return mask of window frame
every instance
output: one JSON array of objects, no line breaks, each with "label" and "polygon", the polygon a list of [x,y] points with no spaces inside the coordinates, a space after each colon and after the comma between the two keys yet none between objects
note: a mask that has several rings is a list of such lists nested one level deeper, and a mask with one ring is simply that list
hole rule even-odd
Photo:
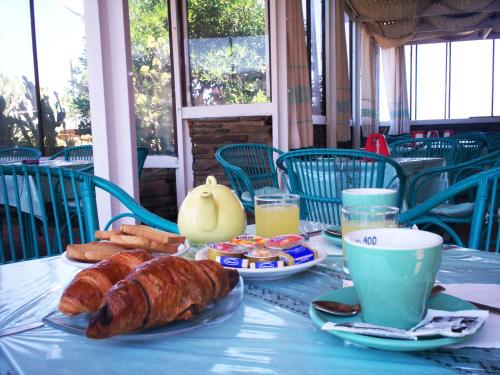
[{"label": "window frame", "polygon": [[[177,23],[182,26],[178,29],[181,49],[181,57],[180,61],[182,68],[180,73],[182,77],[182,110],[183,114],[182,118],[186,120],[204,118],[226,118],[238,116],[265,116],[270,115],[270,109],[273,101],[272,92],[271,34],[269,17],[271,17],[270,7],[269,2],[272,0],[264,0],[265,8],[265,17],[264,21],[266,30],[264,35],[266,55],[266,63],[267,67],[266,74],[266,91],[269,101],[265,103],[241,103],[210,105],[194,105],[191,93],[191,72],[189,60],[189,43],[187,17],[188,0],[179,0],[177,6],[180,11],[180,18]],[[204,115],[200,115],[200,111],[191,109],[200,107]],[[222,107],[226,110],[213,109],[217,107]],[[228,114],[228,109],[231,115]]]},{"label": "window frame", "polygon": [[499,97],[500,93],[495,94],[495,57],[496,39],[485,39],[492,42],[492,65],[491,94],[490,114],[485,116],[473,116],[466,118],[450,118],[452,77],[451,76],[451,66],[452,62],[451,53],[454,42],[446,42],[446,47],[445,88],[445,101],[443,104],[444,118],[421,120],[416,119],[416,114],[418,89],[417,85],[418,69],[417,59],[418,55],[418,44],[409,45],[410,49],[410,70],[408,84],[410,85],[409,96],[410,124],[417,126],[433,125],[460,124],[496,123],[500,121],[500,116],[494,116],[494,109],[495,97]]}]

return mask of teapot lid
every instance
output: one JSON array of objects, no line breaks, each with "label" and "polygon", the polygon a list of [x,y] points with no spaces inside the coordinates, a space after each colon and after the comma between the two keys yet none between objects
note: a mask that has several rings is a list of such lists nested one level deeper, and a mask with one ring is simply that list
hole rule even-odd
[{"label": "teapot lid", "polygon": [[202,185],[200,185],[193,189],[193,192],[200,193],[206,191],[211,191],[209,192],[217,191],[220,193],[224,193],[231,192],[232,194],[232,190],[228,187],[224,185],[218,184],[216,178],[211,175],[206,178],[206,183]]}]

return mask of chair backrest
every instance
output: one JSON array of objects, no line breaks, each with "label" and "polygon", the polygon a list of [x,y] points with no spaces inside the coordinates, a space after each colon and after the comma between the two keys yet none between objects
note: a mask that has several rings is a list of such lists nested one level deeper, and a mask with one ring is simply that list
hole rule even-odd
[{"label": "chair backrest", "polygon": [[[0,165],[0,220],[2,236],[0,243],[0,264],[17,261],[61,254],[68,243],[85,243],[93,240],[95,230],[109,227],[113,221],[124,216],[130,216],[148,225],[172,232],[178,232],[176,224],[147,211],[121,188],[106,180],[89,174],[68,169],[20,165]],[[101,189],[128,208],[129,212],[113,217],[109,223],[99,226],[96,203],[96,189]]]},{"label": "chair backrest", "polygon": [[486,147],[486,140],[484,136],[479,134],[467,134],[463,135],[460,134],[452,137],[452,139],[458,141],[460,145],[456,154],[455,160],[455,164],[466,162],[477,158],[481,156],[484,147]]},{"label": "chair backrest", "polygon": [[301,218],[303,219],[335,225],[340,224],[342,202],[341,197],[342,190],[353,188],[388,188],[397,189],[399,193],[399,206],[401,206],[404,196],[406,182],[404,174],[400,166],[394,161],[389,158],[380,155],[358,150],[336,149],[306,149],[288,152],[280,156],[277,161],[277,166],[287,174],[291,193],[298,194],[301,199]]},{"label": "chair backrest", "polygon": [[498,134],[489,135],[487,138],[487,147],[488,153],[495,151],[500,149],[500,133],[496,133]]},{"label": "chair backrest", "polygon": [[[465,242],[467,247],[482,250],[500,252],[500,167],[495,167],[471,176],[451,186],[409,210],[402,212],[399,216],[399,222],[405,224],[419,224],[434,225],[450,235],[453,240],[458,244],[463,246]],[[466,193],[471,191],[475,193],[475,197],[474,208],[470,225],[470,229],[467,242],[462,240],[458,234],[453,228],[438,217],[428,213],[434,208],[452,199],[457,195]]]},{"label": "chair backrest", "polygon": [[389,145],[392,157],[441,157],[446,159],[447,166],[453,164],[455,160],[455,156],[459,145],[458,141],[448,138],[421,138],[416,139],[395,141]]},{"label": "chair backrest", "polygon": [[466,162],[449,166],[427,169],[420,172],[414,177],[408,187],[408,191],[407,195],[409,208],[414,207],[417,203],[417,195],[420,190],[426,188],[435,176],[440,176],[444,177],[447,175],[449,185],[452,185],[461,181],[473,175],[497,166],[500,166],[500,150],[496,151]]},{"label": "chair backrest", "polygon": [[279,181],[274,160],[275,155],[281,155],[283,152],[273,147],[262,144],[250,144],[234,144],[222,146],[216,151],[215,158],[220,163],[231,186],[241,200],[242,193],[247,192],[250,194],[251,202],[248,208],[252,208],[254,195],[255,190],[266,187],[272,187],[279,188]]},{"label": "chair backrest", "polygon": [[394,142],[402,140],[410,139],[410,134],[402,134],[400,135],[385,135],[386,140],[388,144],[394,143]]},{"label": "chair backrest", "polygon": [[6,147],[4,148],[0,148],[0,163],[15,161],[20,161],[29,159],[32,160],[36,159],[37,160],[41,157],[41,152],[37,148],[27,147]]},{"label": "chair backrest", "polygon": [[85,145],[81,146],[70,147],[66,148],[53,155],[50,159],[55,159],[61,157],[68,161],[84,160],[89,161],[93,161],[93,150],[92,145]]},{"label": "chair backrest", "polygon": [[137,165],[139,178],[141,177],[143,169],[146,159],[148,155],[148,148],[146,147],[137,147]]}]

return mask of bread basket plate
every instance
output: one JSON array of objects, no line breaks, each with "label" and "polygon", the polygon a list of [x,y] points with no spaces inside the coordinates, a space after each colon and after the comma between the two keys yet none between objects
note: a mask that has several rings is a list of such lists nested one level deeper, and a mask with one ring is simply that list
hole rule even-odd
[{"label": "bread basket plate", "polygon": [[[318,253],[318,258],[312,261],[297,265],[281,267],[279,268],[259,269],[243,268],[237,268],[239,275],[248,280],[259,280],[263,281],[268,280],[276,280],[290,277],[298,273],[306,270],[323,261],[327,257],[327,253],[323,248],[314,248]],[[201,260],[208,259],[208,247],[204,247],[196,253],[195,258],[197,260]]]},{"label": "bread basket plate", "polygon": [[[69,259],[65,250],[61,255],[61,259],[64,263],[81,268],[86,268],[95,264],[99,262],[81,262]],[[187,239],[184,243],[179,245],[177,252],[173,254],[161,253],[151,253],[153,257],[168,256],[180,256],[186,253],[190,249],[190,245]]]},{"label": "bread basket plate", "polygon": [[[163,326],[152,328],[137,332],[114,336],[107,340],[121,340],[132,341],[149,340],[164,337],[178,335],[194,330],[220,323],[231,317],[233,313],[240,305],[242,301],[244,293],[244,284],[241,275],[237,284],[227,296],[217,301],[211,303],[199,314],[190,320],[182,321],[175,321]],[[91,314],[85,313],[72,316],[65,315],[56,310],[43,318],[44,323],[56,329],[69,333],[85,336],[89,320]]]}]

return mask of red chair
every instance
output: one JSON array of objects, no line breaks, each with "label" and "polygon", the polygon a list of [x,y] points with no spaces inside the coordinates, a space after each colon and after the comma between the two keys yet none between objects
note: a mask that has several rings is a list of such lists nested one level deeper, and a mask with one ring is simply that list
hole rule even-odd
[{"label": "red chair", "polygon": [[372,134],[367,137],[367,138],[365,146],[365,151],[367,151],[386,156],[390,156],[388,145],[384,135],[382,134]]},{"label": "red chair", "polygon": [[423,131],[411,131],[411,138],[415,138],[413,139],[420,138],[425,138],[425,132]]}]

